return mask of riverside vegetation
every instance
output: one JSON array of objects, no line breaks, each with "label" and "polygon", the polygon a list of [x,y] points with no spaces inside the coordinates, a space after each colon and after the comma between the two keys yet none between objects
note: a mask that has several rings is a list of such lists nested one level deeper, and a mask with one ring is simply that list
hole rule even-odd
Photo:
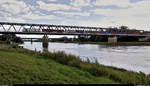
[{"label": "riverside vegetation", "polygon": [[150,84],[150,75],[147,75],[141,72],[139,73],[135,72],[108,66],[100,65],[96,59],[95,63],[91,63],[89,59],[86,60],[88,61],[82,61],[79,57],[69,54],[67,54],[61,51],[52,53],[47,51],[43,52],[38,52],[25,49],[17,48],[16,49],[12,48],[5,49],[1,48],[0,51],[0,83],[64,83],[62,84],[73,83],[77,84],[80,83],[92,83],[115,84],[119,83],[132,84]]},{"label": "riverside vegetation", "polygon": [[[45,53],[40,53],[24,49],[16,48],[18,49],[9,48],[7,49],[0,49],[0,84],[21,84],[25,83],[30,84],[40,84],[44,83],[51,84],[76,84],[83,83],[81,84],[87,83],[92,84],[97,83],[110,84],[114,84],[119,83],[106,77],[101,77],[95,76],[90,73],[87,71],[82,70],[73,66],[62,64],[58,61],[56,61],[50,57]],[[60,56],[62,55],[58,53],[56,56],[58,55]]]}]

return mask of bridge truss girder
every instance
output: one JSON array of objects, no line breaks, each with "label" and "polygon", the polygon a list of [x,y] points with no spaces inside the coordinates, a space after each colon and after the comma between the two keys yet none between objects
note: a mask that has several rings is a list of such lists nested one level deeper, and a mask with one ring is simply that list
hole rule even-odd
[{"label": "bridge truss girder", "polygon": [[76,26],[71,26],[59,25],[55,25],[41,24],[35,24],[21,23],[12,23],[4,22],[0,22],[0,26],[2,30],[3,28],[3,32],[11,32],[13,29],[13,32],[21,32],[24,30],[22,29],[28,27],[29,31],[34,31],[36,29],[37,31],[37,29],[41,31],[43,29],[48,29],[61,30],[59,29],[66,30],[84,30],[88,29],[91,30],[95,30],[99,29],[99,30],[103,31],[103,29],[108,29],[106,28],[94,27],[90,27]]},{"label": "bridge truss girder", "polygon": [[[37,34],[41,35],[45,34],[54,35],[101,35],[120,36],[120,35],[123,36],[144,36],[144,35],[140,35],[128,34],[120,34],[119,32],[123,31],[123,33],[126,32],[132,32],[141,31],[139,30],[128,30],[130,29],[125,30],[114,28],[106,28],[96,27],[92,27],[76,26],[71,26],[61,25],[57,25],[41,24],[37,24],[21,23],[14,23],[4,22],[0,22],[0,34],[32,34],[30,35],[34,34],[37,35],[35,34],[39,35]],[[43,32],[42,33],[42,29],[47,29],[51,30],[49,29],[56,30],[65,30],[63,31],[70,30],[80,30],[87,31],[85,30],[91,31],[95,30],[95,31],[99,30],[103,33],[100,34],[88,33],[76,33],[78,32],[74,33],[69,32],[65,33],[60,33],[59,32],[57,33]],[[26,28],[30,31],[32,32],[24,32],[23,33],[23,29]],[[41,31],[41,32],[34,32],[32,31],[36,31],[37,30]],[[109,34],[113,32],[116,32],[116,34]],[[145,37],[146,36],[147,36],[146,34]]]}]

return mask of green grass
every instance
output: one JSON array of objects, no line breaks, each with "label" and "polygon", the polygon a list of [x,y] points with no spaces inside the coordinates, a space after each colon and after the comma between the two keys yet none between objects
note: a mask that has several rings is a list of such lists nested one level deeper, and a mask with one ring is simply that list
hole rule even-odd
[{"label": "green grass", "polygon": [[139,73],[131,71],[128,71],[124,69],[115,68],[115,67],[106,66],[98,64],[98,62],[96,59],[95,63],[90,63],[89,59],[87,62],[85,62],[81,61],[79,57],[73,56],[75,55],[65,54],[66,53],[59,51],[61,52],[50,53],[52,52],[47,52],[40,54],[43,56],[49,59],[52,59],[62,64],[65,64],[66,65],[75,67],[81,70],[87,71],[91,74],[95,76],[104,77],[106,77],[117,82],[128,84],[150,84],[150,75],[145,75],[145,74],[141,72]]},{"label": "green grass", "polygon": [[11,83],[76,83],[74,84],[81,83],[101,83],[105,84],[112,83],[116,83],[135,84],[150,84],[150,74],[147,75],[141,72],[139,73],[131,71],[126,71],[128,70],[107,66],[106,66],[98,64],[97,60],[95,60],[95,63],[90,63],[90,62],[87,58],[87,61],[82,61],[79,57],[69,54],[67,54],[61,51],[52,53],[53,52],[42,52],[44,53],[23,49],[18,48],[16,49],[11,48],[7,49],[0,49],[0,82]]},{"label": "green grass", "polygon": [[[51,84],[55,83],[59,84],[59,83],[63,84],[67,84],[69,83],[73,84],[86,83],[84,84],[91,83],[95,83],[110,84],[117,83],[116,81],[112,80],[107,77],[99,76],[95,76],[93,75],[89,72],[78,68],[73,66],[63,65],[65,64],[60,64],[60,62],[56,61],[56,60],[45,57],[45,54],[43,54],[35,53],[35,52],[23,49],[15,49],[9,48],[11,49],[0,49],[0,84],[8,84],[16,83],[14,84],[21,83],[28,83],[32,84],[32,83],[36,84],[47,83],[51,83]],[[60,57],[61,59],[61,54]]]},{"label": "green grass", "polygon": [[[14,49],[11,48],[7,49],[0,49],[0,53],[1,57],[0,58],[3,58],[5,60],[0,60],[0,62],[5,61],[2,63],[0,63],[0,65],[5,64],[7,65],[0,66],[0,68],[5,69],[4,71],[0,72],[0,74],[4,73],[1,79],[0,77],[1,83],[3,79],[5,82],[20,83],[18,82],[27,83],[75,83],[115,83],[136,84],[150,84],[150,75],[147,75],[141,72],[139,73],[135,72],[108,66],[101,65],[97,63],[97,59],[94,63],[90,63],[89,59],[87,62],[82,61],[79,57],[69,54],[64,54],[66,53],[60,51],[58,52],[50,53],[52,52],[46,52],[42,53],[24,49],[18,49],[20,48]],[[16,72],[13,77],[12,75],[14,75],[8,72],[13,72],[15,70]],[[24,79],[20,78],[20,75],[23,75]],[[4,78],[6,77],[4,76],[8,77],[9,74],[9,78]],[[13,70],[11,71],[8,70]]]}]

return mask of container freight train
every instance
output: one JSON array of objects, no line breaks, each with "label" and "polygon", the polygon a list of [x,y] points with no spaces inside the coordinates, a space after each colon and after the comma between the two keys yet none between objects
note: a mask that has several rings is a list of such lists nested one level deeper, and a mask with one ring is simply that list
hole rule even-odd
[{"label": "container freight train", "polygon": [[40,29],[35,29],[25,28],[21,31],[24,32],[41,32]]},{"label": "container freight train", "polygon": [[21,31],[24,32],[43,32],[56,33],[87,33],[91,34],[89,33],[101,34],[101,31],[100,31],[96,30],[98,31],[94,30],[93,31],[89,30],[63,30],[49,29],[41,29],[43,30],[35,29],[31,29],[25,28]]},{"label": "container freight train", "polygon": [[95,34],[107,34],[105,35],[110,34],[126,34],[141,35],[150,35],[150,32],[141,30],[131,30],[127,29],[129,30],[119,29],[114,29],[114,28],[102,30],[100,29],[95,30],[97,29],[93,29],[89,30],[91,29],[79,30],[69,30],[55,29],[41,29],[43,30],[38,29],[34,29],[24,28],[22,32],[41,32],[56,33],[80,33]]},{"label": "container freight train", "polygon": [[42,29],[42,32],[56,32],[63,33],[65,31],[63,30],[58,30],[46,29]]}]

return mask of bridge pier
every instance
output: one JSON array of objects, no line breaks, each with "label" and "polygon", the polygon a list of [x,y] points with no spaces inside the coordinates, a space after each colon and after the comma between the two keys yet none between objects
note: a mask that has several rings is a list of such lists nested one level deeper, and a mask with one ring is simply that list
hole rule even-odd
[{"label": "bridge pier", "polygon": [[48,47],[48,36],[46,35],[44,35],[42,39],[42,44],[44,49],[47,49]]},{"label": "bridge pier", "polygon": [[108,37],[108,44],[116,44],[117,42],[117,37],[116,36],[114,37]]},{"label": "bridge pier", "polygon": [[33,41],[31,38],[31,43],[32,45]]}]

